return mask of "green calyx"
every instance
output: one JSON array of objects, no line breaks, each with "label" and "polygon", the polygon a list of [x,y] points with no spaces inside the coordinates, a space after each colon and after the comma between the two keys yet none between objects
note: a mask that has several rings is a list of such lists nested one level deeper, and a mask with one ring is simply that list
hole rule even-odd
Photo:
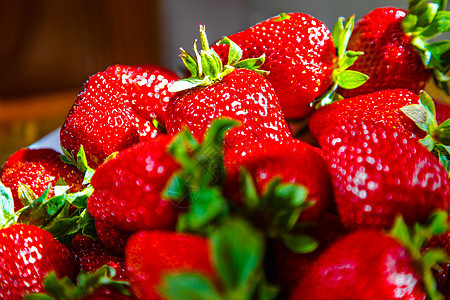
[{"label": "green calyx", "polygon": [[[96,240],[96,233],[92,216],[87,212],[87,200],[93,192],[93,188],[89,183],[93,173],[93,170],[87,167],[85,170],[85,188],[79,192],[69,193],[69,187],[61,177],[54,187],[48,186],[41,195],[37,195],[26,185],[19,183],[18,195],[24,207],[15,212],[14,207],[14,200],[10,189],[5,186],[0,182],[0,202],[1,207],[0,216],[0,228],[4,228],[17,223],[32,225],[36,226],[48,231],[57,239],[64,243],[69,241],[77,234],[82,234],[90,237]],[[86,158],[82,147],[79,153],[80,157]],[[49,197],[51,188],[53,188],[54,196]],[[66,156],[62,161],[69,160]],[[72,207],[76,208],[71,210]]]},{"label": "green calyx", "polygon": [[426,41],[442,33],[450,31],[450,11],[446,11],[446,0],[437,0],[429,2],[428,0],[409,0],[409,9],[407,14],[402,23],[405,34],[411,37],[411,43],[417,50],[425,67],[429,69],[433,69],[434,75],[434,79],[437,85],[449,95],[450,93],[450,77],[447,75],[450,70],[450,41],[446,40],[429,43]]},{"label": "green calyx", "polygon": [[280,13],[278,17],[274,19],[273,20],[273,21],[278,22],[290,19],[292,17],[288,14],[283,12],[284,13]]},{"label": "green calyx", "polygon": [[126,296],[131,296],[131,294],[128,290],[129,282],[112,280],[116,273],[115,272],[114,268],[104,265],[95,272],[91,273],[81,270],[74,284],[67,276],[61,279],[58,279],[54,271],[51,271],[44,280],[43,284],[46,294],[40,293],[25,295],[24,300],[60,300],[58,299],[72,300],[81,299],[94,293],[98,289],[102,287],[107,287],[112,288]]},{"label": "green calyx", "polygon": [[191,272],[172,272],[165,275],[158,288],[159,294],[168,299],[222,299],[226,300],[275,299],[279,289],[267,282],[264,266],[266,239],[278,239],[295,252],[306,253],[313,251],[318,245],[317,241],[305,234],[305,230],[311,224],[301,224],[298,220],[302,211],[313,204],[308,198],[306,189],[300,185],[282,183],[278,178],[271,181],[263,194],[259,195],[250,173],[243,168],[240,173],[240,182],[243,206],[224,196],[225,171],[223,154],[225,132],[240,123],[222,118],[213,121],[201,144],[186,130],[179,133],[170,146],[168,150],[181,166],[181,170],[174,174],[167,184],[162,197],[178,204],[183,202],[186,211],[178,217],[177,231],[205,236],[209,240],[212,259],[217,278],[213,280],[199,273]]},{"label": "green calyx", "polygon": [[[60,156],[61,160],[65,163],[73,165],[78,168],[78,170],[84,173],[84,177],[83,184],[85,185],[89,184],[92,177],[95,171],[95,170],[91,168],[88,164],[86,156],[83,145],[80,145],[79,151],[77,153],[76,157],[74,157],[63,147],[61,147],[62,150],[64,155]],[[114,153],[107,157],[105,161],[110,159],[116,155],[116,153]]]},{"label": "green calyx", "polygon": [[306,188],[298,184],[286,183],[282,183],[279,178],[275,178],[266,185],[266,189],[262,195],[258,194],[251,174],[245,169],[241,167],[240,174],[240,188],[244,207],[240,209],[239,213],[251,220],[270,238],[279,239],[291,250],[298,253],[308,253],[314,251],[318,245],[317,241],[304,233],[305,229],[312,224],[299,223],[299,218],[302,212],[307,208],[313,205],[313,201],[308,198],[308,192]]},{"label": "green calyx", "polygon": [[188,130],[180,132],[169,147],[168,151],[181,166],[181,170],[173,175],[171,179],[169,180],[163,193],[163,197],[183,206],[190,207],[185,213],[179,216],[177,230],[187,232],[205,233],[209,227],[222,217],[228,215],[228,208],[226,200],[222,194],[221,187],[225,179],[225,174],[223,156],[224,141],[225,133],[230,129],[240,124],[236,121],[224,118],[220,118],[213,121],[210,127],[204,137],[203,143],[199,144]]},{"label": "green calyx", "polygon": [[217,82],[237,68],[244,68],[255,71],[260,74],[265,74],[268,72],[257,69],[263,64],[265,59],[264,55],[258,58],[254,58],[242,60],[242,49],[235,43],[226,37],[218,43],[229,45],[228,61],[226,65],[223,65],[221,58],[209,45],[204,26],[200,25],[200,38],[202,49],[199,53],[197,46],[197,40],[195,40],[193,46],[194,52],[194,56],[182,49],[180,57],[191,74],[189,78],[179,80],[169,87],[169,92],[178,92],[200,86],[208,86]]},{"label": "green calyx", "polygon": [[14,211],[14,202],[12,194],[10,189],[7,187],[0,181],[0,203],[1,207],[0,214],[0,228],[4,228],[7,227],[12,224],[16,223],[17,217]]},{"label": "green calyx", "polygon": [[184,299],[227,300],[274,299],[278,292],[277,288],[267,283],[263,268],[265,241],[261,233],[244,220],[237,218],[229,218],[216,228],[209,237],[209,241],[214,268],[220,281],[220,285],[199,273],[170,273],[165,275],[159,288],[159,292],[166,299]]},{"label": "green calyx", "polygon": [[420,96],[419,104],[412,104],[399,109],[408,117],[415,122],[415,123],[419,128],[427,133],[427,135],[418,141],[431,152],[433,152],[438,157],[440,162],[450,174],[450,118],[439,125],[437,124],[435,106],[433,100],[426,92],[422,92]]},{"label": "green calyx", "polygon": [[369,77],[361,72],[351,70],[347,70],[357,59],[364,52],[356,51],[347,51],[348,43],[354,28],[355,20],[354,14],[346,20],[342,17],[339,18],[332,31],[332,34],[337,54],[337,60],[332,75],[332,83],[329,89],[320,97],[316,99],[310,105],[319,108],[343,98],[335,92],[338,87],[346,89],[353,89],[359,87],[367,81]]},{"label": "green calyx", "polygon": [[433,268],[438,268],[438,264],[449,261],[447,254],[443,249],[430,249],[423,253],[422,249],[431,237],[445,233],[449,228],[447,220],[448,214],[444,211],[437,211],[431,215],[426,225],[422,225],[417,223],[412,227],[408,227],[405,223],[402,217],[398,217],[393,227],[390,232],[390,235],[399,241],[408,252],[417,265],[422,276],[422,280],[429,299],[432,300],[441,300],[445,298],[438,292],[436,283],[432,271]]}]

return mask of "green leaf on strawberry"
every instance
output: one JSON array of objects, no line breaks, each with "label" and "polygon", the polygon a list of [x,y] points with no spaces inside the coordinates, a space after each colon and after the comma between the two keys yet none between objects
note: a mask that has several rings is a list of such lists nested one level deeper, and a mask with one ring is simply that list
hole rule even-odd
[{"label": "green leaf on strawberry", "polygon": [[49,273],[44,280],[44,284],[45,294],[41,293],[31,294],[24,297],[25,300],[38,300],[42,299],[49,300],[62,299],[71,300],[80,299],[94,293],[98,289],[102,287],[112,288],[124,295],[130,296],[130,292],[126,289],[129,285],[128,282],[122,281],[114,281],[115,272],[114,268],[104,265],[92,274],[82,270],[80,272],[74,284],[67,276],[59,280],[54,272]]},{"label": "green leaf on strawberry", "polygon": [[193,273],[174,273],[166,276],[160,288],[160,292],[168,299],[203,300],[219,300],[223,299],[218,291],[211,281],[201,274]]},{"label": "green leaf on strawberry", "polygon": [[400,110],[408,117],[415,122],[415,123],[419,128],[427,133],[427,135],[419,141],[422,145],[435,154],[439,159],[442,165],[450,172],[450,119],[438,125],[436,118],[436,112],[434,103],[431,97],[426,92],[422,92],[420,96],[419,104],[414,104],[403,107]]},{"label": "green leaf on strawberry", "polygon": [[179,202],[184,202],[190,208],[185,213],[180,215],[177,227],[179,231],[196,232],[201,232],[207,230],[208,226],[228,214],[228,207],[227,200],[223,197],[220,187],[224,181],[225,175],[222,150],[225,133],[231,128],[238,125],[238,122],[225,118],[221,118],[213,121],[205,136],[202,144],[198,143],[188,130],[184,130],[178,134],[177,138],[173,141],[168,150],[182,167],[168,182],[163,193],[164,198]]},{"label": "green leaf on strawberry", "polygon": [[303,224],[298,222],[301,212],[314,204],[307,200],[308,191],[302,185],[287,183],[282,183],[280,179],[276,178],[269,182],[263,195],[259,196],[251,175],[247,170],[241,167],[240,175],[242,198],[245,206],[243,209],[237,208],[238,213],[253,221],[264,234],[271,238],[278,238],[291,250],[298,253],[307,253],[316,249],[318,245],[317,241],[303,233],[303,229],[312,224]]},{"label": "green leaf on strawberry", "polygon": [[223,65],[221,58],[214,50],[210,48],[204,26],[200,25],[200,38],[202,49],[199,53],[197,46],[197,41],[194,41],[193,47],[195,56],[192,55],[182,49],[180,57],[188,70],[190,71],[191,75],[189,78],[182,79],[172,84],[168,91],[173,92],[178,92],[200,86],[208,86],[219,81],[224,77],[232,72],[235,68],[244,68],[255,71],[260,74],[267,74],[267,71],[258,70],[259,68],[264,62],[264,55],[258,58],[254,58],[242,60],[242,49],[235,43],[226,37],[220,41],[220,44],[226,44],[230,46],[227,65]]},{"label": "green leaf on strawberry", "polygon": [[234,299],[238,300],[251,299],[274,299],[277,293],[277,289],[273,286],[267,284],[263,270],[263,263],[265,243],[262,234],[245,221],[238,218],[228,218],[212,232],[209,238],[215,269],[219,277],[219,283],[220,287],[214,282],[200,274],[187,272],[181,273],[166,274],[159,289],[164,296],[169,299]]},{"label": "green leaf on strawberry", "polygon": [[29,186],[22,184],[24,183],[19,182],[18,192],[18,196],[21,202],[24,206],[27,206],[31,204],[31,202],[32,202],[38,198],[38,197],[34,192]]},{"label": "green leaf on strawberry", "polygon": [[428,297],[433,300],[436,299],[443,299],[443,296],[438,292],[435,280],[431,270],[439,263],[446,262],[450,259],[444,249],[430,249],[424,253],[420,252],[422,248],[431,237],[434,236],[445,233],[449,228],[447,220],[448,216],[447,212],[443,211],[437,211],[430,216],[427,224],[423,225],[417,223],[412,227],[407,226],[402,217],[398,217],[390,233],[396,239],[407,249],[410,255],[419,267],[419,269]]},{"label": "green leaf on strawberry", "polygon": [[226,289],[231,290],[243,290],[250,292],[248,285],[249,285],[261,267],[264,254],[264,240],[261,233],[253,229],[250,225],[239,219],[228,219],[211,234],[210,239],[212,246],[213,258],[216,270],[223,282]]},{"label": "green leaf on strawberry", "polygon": [[450,31],[450,11],[445,11],[446,1],[437,0],[430,3],[427,1],[410,1],[408,13],[402,22],[404,32],[412,39],[412,43],[420,55],[423,63],[426,68],[433,69],[434,73],[434,79],[437,85],[441,88],[448,94],[450,94],[449,83],[449,79],[446,75],[450,70],[450,41],[446,40],[430,43],[427,40],[442,33]]},{"label": "green leaf on strawberry", "polygon": [[[90,179],[91,179],[95,171],[95,170],[90,167],[89,167],[83,145],[80,145],[79,151],[78,151],[75,159],[64,147],[61,147],[62,150],[64,155],[59,156],[63,162],[76,166],[81,172],[85,174],[83,182],[86,185],[90,183]],[[112,153],[107,159],[110,157],[115,155],[115,153]]]},{"label": "green leaf on strawberry", "polygon": [[0,180],[0,203],[1,207],[0,214],[0,228],[7,226],[10,222],[14,221],[16,217],[14,211],[14,202],[13,197],[11,191],[8,187],[4,186],[2,182]]},{"label": "green leaf on strawberry", "polygon": [[359,87],[367,81],[369,77],[361,72],[351,70],[347,70],[357,59],[357,58],[364,53],[357,51],[347,51],[348,43],[354,27],[354,14],[346,20],[342,17],[339,18],[332,31],[333,38],[337,53],[337,62],[335,63],[335,67],[332,74],[332,79],[333,81],[329,89],[320,97],[310,104],[317,108],[321,107],[341,99],[341,97],[335,93],[336,89],[339,87],[346,89],[353,89]]}]

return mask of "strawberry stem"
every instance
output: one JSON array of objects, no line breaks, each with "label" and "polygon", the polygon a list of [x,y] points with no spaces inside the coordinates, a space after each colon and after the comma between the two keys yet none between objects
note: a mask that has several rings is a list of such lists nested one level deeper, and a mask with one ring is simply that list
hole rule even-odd
[{"label": "strawberry stem", "polygon": [[433,78],[437,85],[448,95],[450,95],[450,77],[447,75],[450,70],[450,40],[439,41],[431,43],[427,42],[428,39],[450,31],[450,24],[448,21],[450,18],[450,11],[445,11],[447,0],[435,0],[430,3],[426,0],[413,0],[409,2],[408,12],[402,23],[404,33],[411,38],[411,44],[415,47],[419,54],[425,67],[433,70]]},{"label": "strawberry stem", "polygon": [[440,162],[448,172],[450,177],[450,118],[441,124],[437,124],[435,107],[433,99],[425,92],[423,90],[420,96],[419,104],[414,104],[405,106],[400,109],[405,115],[415,122],[418,128],[419,128],[427,133],[427,135],[419,141],[422,145],[437,156]]},{"label": "strawberry stem", "polygon": [[353,15],[346,20],[342,17],[339,18],[333,29],[332,33],[337,55],[337,59],[332,74],[332,83],[329,89],[321,96],[313,101],[310,105],[317,109],[343,98],[335,92],[338,87],[346,89],[353,89],[358,87],[365,83],[368,79],[368,76],[359,72],[351,70],[347,70],[357,59],[364,52],[351,51],[347,51],[347,46],[353,30],[355,21],[354,20],[355,16]]},{"label": "strawberry stem", "polygon": [[398,240],[409,253],[418,266],[422,276],[421,277],[429,299],[434,300],[440,300],[444,297],[438,292],[436,283],[431,270],[436,264],[448,261],[448,257],[445,251],[441,249],[430,249],[424,253],[420,252],[422,248],[431,237],[437,235],[445,233],[448,229],[448,225],[447,221],[448,215],[445,211],[437,211],[431,215],[426,225],[416,224],[410,228],[408,227],[401,216],[397,218],[390,232],[391,236]]},{"label": "strawberry stem", "polygon": [[251,70],[263,75],[268,73],[258,69],[265,61],[264,55],[258,58],[253,58],[242,60],[242,49],[235,43],[226,37],[218,43],[229,45],[229,52],[227,65],[223,65],[220,57],[211,47],[210,49],[204,25],[200,25],[200,40],[202,49],[199,53],[195,39],[193,46],[195,56],[191,55],[182,49],[180,57],[191,74],[190,78],[181,79],[170,86],[169,91],[174,92],[178,92],[200,86],[208,86],[217,82],[237,68],[243,68]]}]

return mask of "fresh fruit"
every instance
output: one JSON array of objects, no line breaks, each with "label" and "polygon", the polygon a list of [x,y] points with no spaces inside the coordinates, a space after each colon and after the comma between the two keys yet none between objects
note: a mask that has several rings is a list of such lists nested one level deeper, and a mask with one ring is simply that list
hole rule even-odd
[{"label": "fresh fruit", "polygon": [[129,279],[132,290],[138,299],[164,299],[158,295],[157,286],[161,284],[163,275],[170,272],[198,272],[207,277],[213,279],[216,277],[213,267],[213,263],[209,253],[207,240],[202,237],[179,233],[159,231],[142,231],[133,235],[128,241],[126,248],[125,262],[129,273]]},{"label": "fresh fruit", "polygon": [[168,180],[179,167],[178,163],[169,155],[166,149],[171,141],[170,136],[160,136],[148,141],[143,141],[118,153],[115,157],[107,161],[97,169],[91,181],[94,191],[88,201],[88,211],[97,222],[106,222],[118,230],[132,232],[148,229],[174,229],[179,209],[169,201],[162,198],[161,194]]},{"label": "fresh fruit", "polygon": [[168,87],[178,78],[174,73],[159,67],[150,65],[140,66],[133,66],[115,65],[90,77],[86,83],[72,107],[61,129],[61,146],[74,156],[83,144],[89,165],[94,168],[98,166],[112,153],[128,147],[144,139],[153,138],[162,132],[153,125],[155,119],[160,123],[165,124],[165,110],[169,97],[173,94],[168,91]]},{"label": "fresh fruit", "polygon": [[330,295],[335,299],[442,299],[442,295],[437,292],[431,269],[435,264],[446,260],[446,255],[442,250],[434,249],[422,254],[419,250],[431,236],[444,232],[447,228],[446,222],[447,214],[443,212],[439,212],[430,217],[430,222],[426,227],[417,223],[414,227],[408,228],[401,218],[397,219],[393,228],[390,233],[378,231],[371,229],[357,230],[340,239],[329,247],[315,262],[309,272],[304,276],[290,299],[329,299]]},{"label": "fresh fruit", "polygon": [[20,192],[27,192],[28,189],[22,185],[27,186],[35,195],[40,196],[50,186],[49,196],[53,196],[55,192],[55,187],[59,180],[63,180],[70,188],[70,192],[75,192],[80,191],[83,187],[83,174],[77,168],[62,161],[59,153],[52,149],[34,149],[24,148],[11,155],[5,163],[0,171],[0,180],[6,187],[10,188],[14,199],[14,206],[16,211],[29,203],[23,203],[24,197]]},{"label": "fresh fruit", "polygon": [[409,1],[410,7],[408,11],[392,7],[383,7],[374,9],[357,22],[348,44],[348,50],[362,51],[363,53],[349,69],[359,71],[369,76],[369,80],[358,88],[349,90],[339,89],[339,93],[346,98],[386,89],[399,88],[408,89],[418,94],[434,74],[435,81],[449,94],[448,79],[445,75],[450,69],[450,60],[448,55],[449,41],[439,41],[432,43],[426,43],[428,39],[442,32],[448,31],[449,27],[445,25],[449,17],[449,12],[445,10],[445,1],[430,1],[433,3],[425,3],[428,1]]},{"label": "fresh fruit", "polygon": [[399,109],[405,106],[419,103],[419,96],[405,89],[393,89],[391,90],[384,90],[364,95],[343,99],[321,107],[312,114],[309,120],[309,128],[313,136],[317,139],[333,130],[343,122],[347,122],[346,119],[356,119],[364,121],[372,121],[406,134],[413,138],[425,137],[425,133],[417,127],[415,123]]},{"label": "fresh fruit", "polygon": [[74,278],[74,272],[73,257],[67,248],[56,240],[50,233],[36,226],[21,224],[13,224],[15,225],[0,229],[0,259],[2,263],[0,267],[0,298],[9,300],[22,299],[24,295],[43,291],[43,286],[42,282],[45,276],[51,271],[55,271],[58,277],[65,277]]},{"label": "fresh fruit", "polygon": [[115,280],[126,280],[126,271],[123,257],[119,257],[112,254],[101,244],[92,240],[91,238],[81,235],[77,235],[67,246],[74,258],[75,268],[78,274],[82,270],[91,273],[93,273],[105,265],[109,266],[115,270]]},{"label": "fresh fruit", "polygon": [[449,205],[449,183],[448,174],[436,157],[421,145],[404,133],[371,121],[356,119],[344,119],[328,134],[321,136],[319,143],[327,158],[327,163],[331,176],[335,203],[342,222],[347,226],[352,228],[367,227],[385,227],[389,228],[397,215],[402,215],[408,224],[425,220],[435,209],[447,209]]},{"label": "fresh fruit", "polygon": [[447,103],[443,103],[436,100],[434,102],[436,110],[436,119],[438,124],[442,124],[445,121],[449,119],[450,119],[450,105]]},{"label": "fresh fruit", "polygon": [[[170,100],[168,105],[166,125],[168,134],[174,134],[187,127],[200,143],[210,123],[214,119],[221,117],[227,117],[241,122],[242,126],[232,130],[227,134],[226,141],[227,145],[244,145],[249,141],[262,138],[267,138],[280,141],[291,136],[278,102],[277,97],[270,83],[262,76],[256,73],[264,59],[256,59],[240,61],[240,49],[231,42],[230,57],[228,64],[223,65],[215,52],[209,48],[207,38],[203,27],[200,27],[200,33],[203,50],[198,55],[202,58],[197,59],[183,51],[182,58],[192,75],[190,78],[181,80],[171,86],[171,90],[179,91]],[[196,47],[194,51],[198,53]]]},{"label": "fresh fruit", "polygon": [[[235,187],[239,186],[240,169],[245,168],[250,174],[253,180],[258,195],[263,195],[267,189],[270,182],[275,178],[279,178],[282,183],[293,183],[301,185],[306,188],[308,194],[307,198],[311,205],[303,211],[300,216],[300,221],[317,221],[326,209],[331,201],[331,184],[326,164],[315,148],[298,140],[292,139],[290,142],[278,143],[271,140],[263,142],[261,146],[253,150],[251,154],[242,158],[237,158],[233,155],[230,160],[230,155],[225,156],[227,182],[225,186],[225,193],[239,202],[242,202],[241,196],[239,190]],[[241,185],[241,189],[249,189],[248,185]]]},{"label": "fresh fruit", "polygon": [[119,256],[123,256],[124,254],[126,243],[128,238],[133,234],[129,232],[123,231],[117,229],[112,225],[107,222],[102,222],[104,221],[96,220],[95,225],[96,232],[100,243],[109,251]]},{"label": "fresh fruit", "polygon": [[[241,32],[233,34],[227,37],[241,48],[244,58],[252,58],[264,55],[266,60],[260,69],[268,71],[267,79],[272,84],[280,102],[284,114],[287,119],[297,119],[307,116],[312,110],[310,103],[325,93],[333,83],[332,74],[338,58],[331,33],[323,22],[309,15],[302,13],[290,13],[276,16],[255,25]],[[224,62],[228,56],[228,46],[220,42],[211,47],[219,54]]]}]

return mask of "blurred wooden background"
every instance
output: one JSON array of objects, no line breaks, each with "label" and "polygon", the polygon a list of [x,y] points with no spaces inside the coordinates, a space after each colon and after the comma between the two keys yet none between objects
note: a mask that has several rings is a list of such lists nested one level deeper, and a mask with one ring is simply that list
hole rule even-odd
[{"label": "blurred wooden background", "polygon": [[13,152],[32,143],[47,133],[60,126],[82,85],[90,75],[102,70],[113,64],[122,64],[160,63],[161,53],[159,30],[158,1],[138,0],[127,1],[115,0],[88,0],[66,1],[42,0],[0,0],[0,165]]},{"label": "blurred wooden background", "polygon": [[407,6],[407,0],[319,0],[315,1],[297,0],[141,0],[0,0],[0,166],[12,152],[29,145],[60,126],[82,86],[89,76],[114,64],[128,64],[133,65],[145,63],[162,65],[176,71],[181,70],[182,64],[178,56],[180,46],[191,52],[192,40],[198,37],[198,23],[206,24],[210,43],[281,12],[300,11],[313,15],[332,28],[338,16],[348,16],[354,13],[360,17],[375,7],[390,5],[401,7]]}]

